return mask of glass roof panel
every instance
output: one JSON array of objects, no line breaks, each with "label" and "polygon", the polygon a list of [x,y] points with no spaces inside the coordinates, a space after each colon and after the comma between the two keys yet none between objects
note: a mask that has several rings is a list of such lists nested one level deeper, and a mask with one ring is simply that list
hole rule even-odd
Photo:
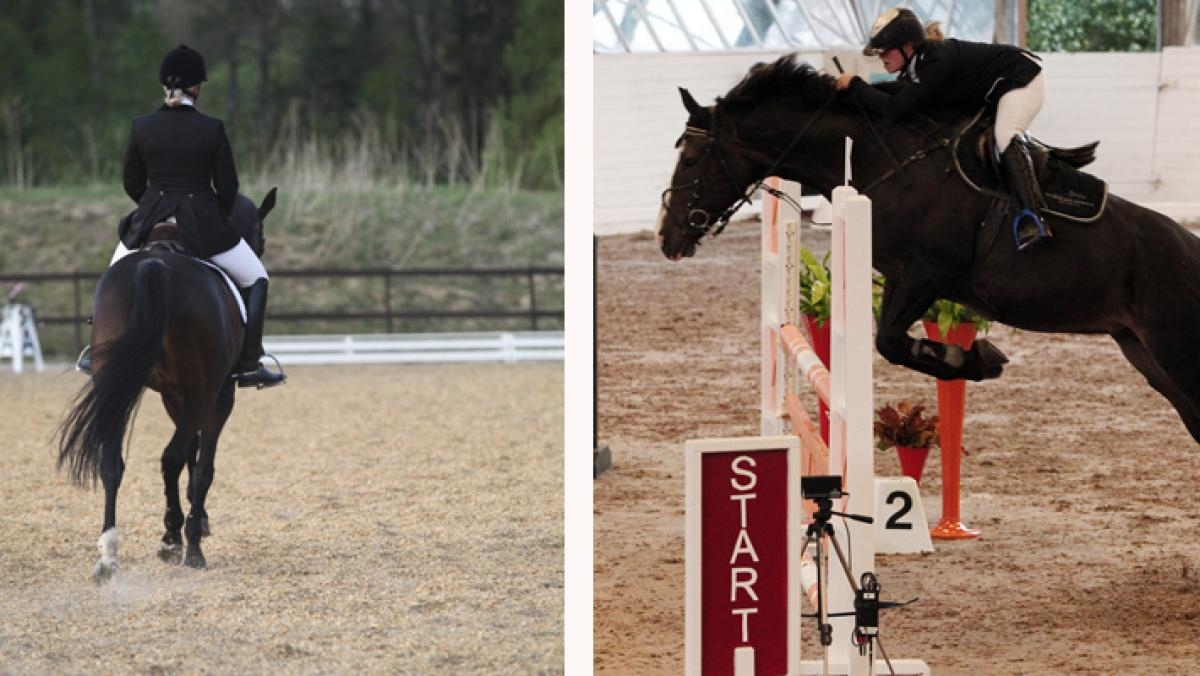
[{"label": "glass roof panel", "polygon": [[[593,0],[593,49],[598,52],[647,51],[706,51],[736,49],[756,50],[815,49],[827,47],[855,47],[864,43],[870,25],[880,12],[893,6],[893,0],[709,0]],[[990,41],[994,23],[994,0],[911,0],[905,3],[926,21],[940,20],[947,35],[969,40]]]}]

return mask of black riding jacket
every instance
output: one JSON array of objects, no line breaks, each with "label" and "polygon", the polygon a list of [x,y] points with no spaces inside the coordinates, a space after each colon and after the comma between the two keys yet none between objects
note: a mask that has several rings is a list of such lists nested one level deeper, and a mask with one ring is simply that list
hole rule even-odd
[{"label": "black riding jacket", "polygon": [[910,67],[901,72],[899,79],[907,84],[892,94],[871,86],[858,77],[852,79],[849,89],[867,109],[892,117],[899,116],[915,110],[927,113],[949,110],[971,115],[986,105],[994,112],[999,99],[1008,92],[1028,85],[1043,69],[1032,53],[1014,46],[945,39],[938,41],[927,41],[918,46]]},{"label": "black riding jacket", "polygon": [[172,215],[176,217],[184,245],[196,254],[206,258],[227,250],[238,244],[240,237],[228,220],[238,193],[238,179],[235,165],[223,122],[186,105],[174,107],[164,105],[152,113],[134,119],[129,142],[125,151],[123,177],[125,191],[138,205],[131,217],[122,223],[121,238],[126,247],[135,248],[143,244],[152,227]]}]

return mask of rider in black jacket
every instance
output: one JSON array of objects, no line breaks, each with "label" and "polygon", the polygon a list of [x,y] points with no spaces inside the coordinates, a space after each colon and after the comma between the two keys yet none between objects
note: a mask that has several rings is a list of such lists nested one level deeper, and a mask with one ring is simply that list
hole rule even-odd
[{"label": "rider in black jacket", "polygon": [[849,89],[863,106],[872,111],[890,116],[900,116],[912,111],[929,112],[948,109],[969,115],[987,105],[995,115],[994,140],[1011,185],[1022,208],[1013,223],[1018,249],[1024,249],[1052,235],[1039,213],[1042,201],[1024,133],[1041,107],[1044,96],[1044,85],[1037,57],[1025,50],[1010,45],[981,43],[948,39],[927,39],[926,30],[911,10],[900,8],[886,11],[875,21],[865,53],[879,55],[887,72],[896,73],[906,85],[891,95],[850,74],[839,75],[837,85],[839,89]]},{"label": "rider in black jacket", "polygon": [[155,111],[135,119],[124,157],[124,190],[139,205],[123,230],[112,263],[142,246],[153,226],[174,216],[184,245],[193,254],[213,261],[228,273],[242,291],[247,313],[246,335],[241,359],[233,375],[240,387],[267,387],[283,383],[284,378],[260,365],[262,335],[269,279],[262,263],[228,220],[239,190],[237,172],[223,122],[198,111],[195,106],[207,71],[201,54],[183,45],[165,55],[160,68],[160,80],[165,92],[165,103]]}]

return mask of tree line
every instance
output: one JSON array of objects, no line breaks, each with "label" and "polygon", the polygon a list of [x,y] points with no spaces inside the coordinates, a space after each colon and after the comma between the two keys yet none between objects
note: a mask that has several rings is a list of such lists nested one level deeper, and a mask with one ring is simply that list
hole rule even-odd
[{"label": "tree line", "polygon": [[[1027,46],[1034,51],[1110,51],[1133,52],[1153,51],[1158,48],[1158,32],[1160,21],[1168,18],[1168,6],[1180,4],[1171,0],[1112,0],[1087,0],[1083,2],[1062,2],[1058,0],[1029,0]],[[1181,35],[1177,40],[1169,40],[1164,44],[1183,44]],[[1164,13],[1160,18],[1160,3]]]},{"label": "tree line", "polygon": [[132,117],[149,112],[162,102],[157,69],[166,50],[183,43],[203,53],[209,77],[201,92],[200,108],[225,120],[239,165],[267,171],[283,154],[309,138],[326,154],[347,156],[366,148],[371,173],[415,173],[430,182],[453,183],[497,176],[522,188],[561,188],[563,132],[563,4],[556,0],[75,0],[0,0],[0,183],[18,187],[119,181],[121,157]]}]

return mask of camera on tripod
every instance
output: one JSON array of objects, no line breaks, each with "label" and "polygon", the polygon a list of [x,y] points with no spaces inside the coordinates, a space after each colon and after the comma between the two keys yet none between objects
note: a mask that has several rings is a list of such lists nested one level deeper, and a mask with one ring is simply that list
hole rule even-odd
[{"label": "camera on tripod", "polygon": [[[869,571],[862,573],[861,584],[856,584],[848,562],[830,520],[835,516],[867,524],[873,523],[873,517],[832,510],[832,501],[850,495],[842,490],[842,477],[837,475],[817,475],[801,477],[802,498],[817,502],[817,509],[812,515],[812,522],[808,525],[802,550],[806,551],[811,543],[815,548],[814,559],[816,563],[817,590],[816,613],[806,616],[816,618],[820,643],[827,648],[831,644],[833,633],[829,618],[849,615],[855,618],[853,640],[863,655],[871,655],[871,664],[876,644],[886,660],[886,655],[879,641],[879,610],[913,603],[916,599],[905,602],[886,602],[880,600],[880,585],[876,575]],[[830,612],[827,605],[824,580],[828,577],[826,545],[832,548],[851,588],[855,592],[854,610]]]},{"label": "camera on tripod", "polygon": [[812,476],[801,476],[802,497],[811,500],[828,500],[839,499],[845,495],[842,490],[842,477],[837,475],[816,475]]}]

